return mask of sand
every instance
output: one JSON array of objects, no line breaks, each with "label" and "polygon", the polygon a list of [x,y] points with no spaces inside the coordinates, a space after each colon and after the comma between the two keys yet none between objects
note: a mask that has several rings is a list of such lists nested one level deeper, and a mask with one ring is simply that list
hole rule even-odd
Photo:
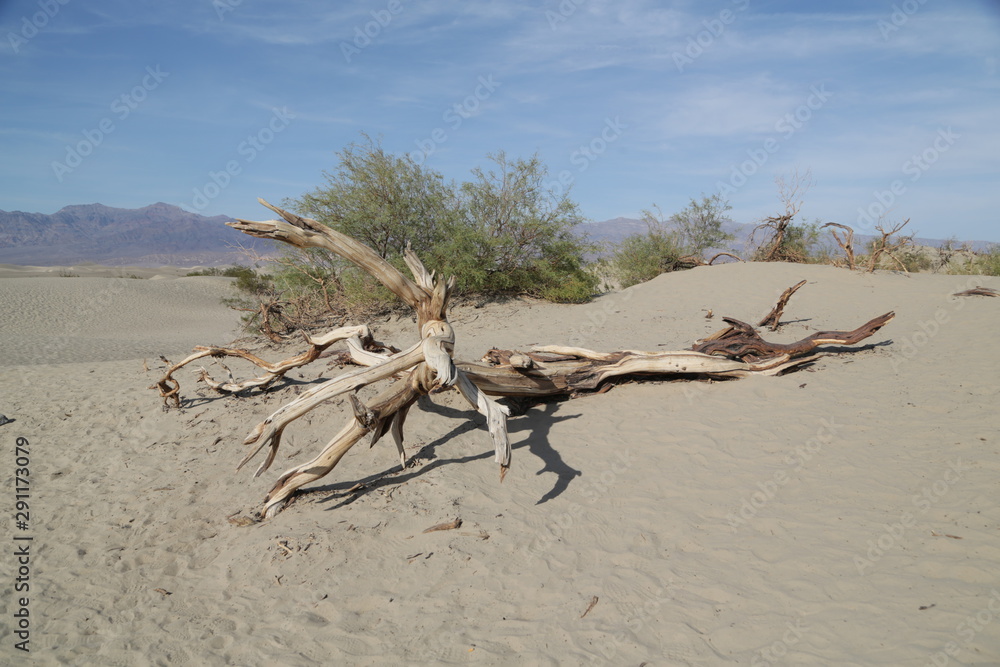
[{"label": "sand", "polygon": [[[128,665],[831,665],[1000,665],[1000,299],[949,297],[976,284],[1000,289],[1000,278],[855,273],[821,266],[733,264],[671,274],[577,307],[525,301],[454,310],[459,358],[475,358],[490,348],[561,342],[598,349],[680,349],[719,327],[722,314],[753,321],[767,311],[783,289],[804,278],[809,282],[792,300],[775,340],[790,341],[823,329],[852,328],[891,309],[898,317],[859,351],[822,359],[807,371],[718,383],[649,382],[621,385],[602,395],[540,405],[509,421],[515,460],[502,485],[482,419],[449,392],[422,403],[406,422],[411,467],[400,473],[392,444],[360,445],[329,475],[273,520],[243,526],[280,472],[312,455],[338,430],[349,412],[340,400],[291,425],[273,469],[254,480],[251,468],[235,474],[249,429],[302,389],[338,373],[323,362],[291,374],[291,382],[266,395],[222,398],[196,386],[193,373],[180,372],[187,408],[165,411],[153,389],[161,353],[176,362],[198,344],[226,343],[236,335],[237,315],[220,305],[230,279],[157,274],[161,279],[32,276],[11,267],[0,269],[0,412],[17,421],[0,427],[5,459],[3,508],[14,517],[15,438],[30,441],[30,528],[30,578],[30,592],[15,593],[15,541],[4,546],[0,664],[22,659],[12,625],[19,595],[29,598],[31,664]],[[377,336],[402,347],[416,338],[408,317],[373,323]],[[423,529],[458,517],[462,528],[424,534]],[[259,353],[274,360],[288,351],[262,347]]]}]

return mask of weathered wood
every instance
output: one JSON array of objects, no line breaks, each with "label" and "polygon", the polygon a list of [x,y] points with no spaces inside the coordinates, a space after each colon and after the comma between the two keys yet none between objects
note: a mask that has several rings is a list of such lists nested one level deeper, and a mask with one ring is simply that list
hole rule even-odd
[{"label": "weathered wood", "polygon": [[772,310],[758,322],[758,326],[762,327],[767,326],[773,331],[777,331],[780,324],[780,318],[791,296],[807,282],[805,279],[795,285],[785,290]]},{"label": "weathered wood", "polygon": [[454,276],[444,281],[428,270],[407,245],[403,259],[413,276],[412,281],[365,245],[318,222],[283,210],[260,199],[261,203],[283,219],[261,222],[242,220],[227,224],[250,235],[283,241],[301,248],[324,248],[352,262],[382,283],[416,312],[420,341],[409,349],[384,360],[361,354],[355,355],[364,363],[373,364],[364,371],[348,373],[309,391],[277,411],[253,430],[244,443],[256,446],[241,463],[240,468],[265,446],[271,446],[258,475],[270,466],[277,451],[283,429],[292,421],[332,397],[401,373],[406,374],[367,406],[353,399],[355,417],[323,450],[314,460],[284,473],[268,495],[265,514],[274,514],[300,486],[327,474],[364,433],[371,432],[373,443],[387,432],[391,432],[405,467],[405,453],[402,447],[402,428],[406,413],[418,396],[455,386],[473,406],[487,416],[489,431],[496,450],[502,478],[510,464],[510,448],[506,425],[506,410],[474,386],[453,361],[455,334],[446,316],[448,302],[456,284]]},{"label": "weathered wood", "polygon": [[[267,494],[263,515],[271,517],[281,510],[298,489],[327,475],[353,446],[368,434],[372,444],[391,433],[404,467],[403,428],[407,414],[419,396],[455,388],[486,419],[502,481],[511,464],[511,450],[506,420],[510,410],[492,397],[539,397],[605,390],[609,379],[629,377],[736,378],[752,374],[779,374],[815,360],[817,347],[826,344],[852,345],[872,335],[894,317],[890,312],[852,331],[818,332],[794,344],[765,342],[751,325],[726,317],[727,328],[695,344],[693,350],[657,352],[633,351],[600,352],[576,347],[547,345],[526,352],[491,349],[480,363],[454,362],[455,333],[446,316],[448,302],[455,285],[454,277],[444,280],[427,270],[408,246],[403,256],[412,280],[364,245],[313,220],[293,214],[259,200],[283,219],[263,222],[240,220],[229,225],[250,235],[278,240],[303,248],[324,248],[356,264],[381,282],[416,311],[420,340],[401,352],[373,342],[368,327],[345,327],[317,337],[304,336],[309,349],[279,363],[270,363],[243,349],[202,346],[182,362],[171,365],[156,386],[164,400],[180,406],[179,384],[173,376],[180,367],[202,358],[241,357],[265,371],[263,376],[242,381],[215,382],[202,370],[201,380],[219,392],[231,392],[266,387],[292,369],[317,360],[335,341],[346,340],[347,349],[339,359],[360,366],[308,390],[257,424],[244,441],[251,449],[237,467],[241,468],[267,446],[268,452],[254,475],[259,476],[274,463],[285,427],[324,402],[383,380],[395,380],[367,403],[351,393],[351,418],[312,460],[284,471]],[[786,290],[762,323],[775,329],[790,297],[804,284],[805,280]]]},{"label": "weathered wood", "polygon": [[[284,472],[277,480],[265,499],[264,517],[271,517],[279,513],[289,498],[300,488],[327,475],[350,449],[372,430],[373,425],[391,418],[402,409],[411,405],[418,395],[418,389],[412,384],[410,376],[397,381],[381,393],[365,408],[372,413],[372,419],[364,423],[355,418],[350,420],[314,459]],[[274,448],[268,458],[268,465],[273,459]]]},{"label": "weathered wood", "polygon": [[[776,304],[758,323],[758,327],[770,326],[772,331],[777,331],[780,325],[780,318],[792,295],[800,289],[807,281],[803,280],[798,283],[786,289],[779,298]],[[731,335],[734,330],[732,326],[727,326],[704,338],[696,342],[696,345],[709,341],[718,340]]]},{"label": "weathered wood", "polygon": [[954,294],[954,296],[980,296],[995,297],[1000,296],[1000,292],[995,289],[978,286],[977,287]]},{"label": "weathered wood", "polygon": [[227,356],[242,358],[267,371],[264,376],[238,382],[216,382],[210,377],[205,369],[201,369],[200,381],[204,382],[212,388],[223,393],[234,393],[252,388],[265,388],[284,376],[287,372],[316,360],[331,345],[343,339],[356,339],[357,343],[351,348],[360,357],[365,354],[362,339],[371,340],[370,331],[366,325],[339,328],[319,337],[311,337],[303,331],[302,336],[310,348],[297,355],[276,363],[267,362],[247,350],[214,346],[196,346],[193,354],[176,364],[170,365],[165,374],[154,386],[158,388],[165,404],[173,403],[176,408],[180,406],[179,383],[172,375],[187,364],[205,357],[219,358]]},{"label": "weathered wood", "polygon": [[369,247],[358,241],[314,220],[297,215],[270,204],[262,198],[257,198],[260,203],[279,215],[283,219],[258,222],[239,219],[226,225],[251,236],[281,241],[300,248],[324,248],[352,262],[377,279],[407,304],[416,310],[426,297],[425,292]]},{"label": "weathered wood", "polygon": [[704,354],[723,356],[727,358],[754,361],[786,355],[793,358],[810,353],[820,345],[829,344],[853,345],[872,335],[894,318],[895,314],[890,312],[871,320],[852,331],[825,331],[817,332],[802,340],[788,344],[771,343],[764,341],[750,325],[731,318],[722,318],[732,327],[732,332],[717,339],[696,344],[693,349]]},{"label": "weathered wood", "polygon": [[900,223],[894,224],[891,229],[887,229],[881,217],[875,228],[881,235],[872,242],[872,251],[869,257],[868,272],[874,272],[878,265],[880,258],[883,254],[887,256],[905,273],[909,273],[904,263],[896,256],[897,252],[914,244],[914,233],[904,237],[894,238],[909,222],[909,218]]},{"label": "weathered wood", "polygon": [[838,223],[829,222],[823,225],[822,228],[831,227],[835,227],[841,229],[844,233],[842,238],[835,229],[831,229],[831,233],[837,243],[845,253],[845,257],[847,261],[847,268],[855,270],[855,257],[853,239],[854,235],[854,231],[851,227]]}]

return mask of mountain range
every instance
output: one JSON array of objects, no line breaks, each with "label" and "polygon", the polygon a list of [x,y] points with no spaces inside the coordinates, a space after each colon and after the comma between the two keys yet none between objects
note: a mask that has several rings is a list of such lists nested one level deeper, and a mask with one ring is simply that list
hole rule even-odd
[{"label": "mountain range", "polygon": [[52,214],[0,211],[0,263],[47,266],[70,265],[91,262],[115,266],[187,266],[247,263],[248,259],[238,246],[243,246],[261,254],[274,253],[274,242],[250,237],[225,226],[231,218],[224,216],[206,217],[163,202],[137,209],[112,208],[101,204],[70,205]]},{"label": "mountain range", "polygon": [[[232,218],[225,216],[206,217],[163,202],[137,209],[112,208],[101,204],[71,205],[51,214],[0,211],[0,263],[47,266],[62,266],[90,262],[114,266],[216,266],[250,261],[241,246],[263,256],[276,254],[274,242],[247,236],[224,225]],[[647,231],[647,225],[641,220],[620,217],[609,220],[577,224],[575,231],[606,248],[597,255],[607,254],[609,247],[630,235]],[[722,250],[736,250],[737,254],[745,255],[754,225],[729,221],[722,228],[736,238]],[[917,238],[918,245],[940,247],[944,240]],[[854,239],[858,249],[873,237],[859,234]],[[971,242],[975,250],[985,249],[989,244],[985,242]]]}]

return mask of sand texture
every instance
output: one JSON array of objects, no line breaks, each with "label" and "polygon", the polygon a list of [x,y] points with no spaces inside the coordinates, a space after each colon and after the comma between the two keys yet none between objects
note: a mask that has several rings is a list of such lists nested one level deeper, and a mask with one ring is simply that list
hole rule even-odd
[{"label": "sand texture", "polygon": [[[772,339],[788,343],[818,330],[849,329],[892,309],[898,317],[856,351],[822,359],[809,369],[782,376],[709,383],[657,382],[623,384],[602,395],[537,405],[509,421],[515,459],[502,485],[484,422],[451,391],[422,401],[405,423],[411,466],[400,472],[392,441],[357,445],[335,470],[272,520],[245,525],[280,472],[313,456],[351,414],[345,400],[332,401],[290,426],[273,468],[254,480],[255,463],[237,474],[243,439],[255,424],[304,389],[339,372],[324,359],[295,372],[271,393],[221,397],[195,384],[194,368],[179,372],[186,407],[165,411],[154,389],[161,353],[176,362],[198,344],[226,344],[236,336],[237,314],[220,305],[230,280],[159,274],[161,279],[31,276],[7,266],[0,273],[0,412],[17,421],[0,427],[4,456],[4,509],[12,518],[15,438],[31,442],[31,664],[118,665],[998,665],[1000,649],[1000,299],[949,296],[976,284],[1000,289],[1000,278],[856,273],[824,266],[730,264],[668,275],[578,307],[516,301],[452,311],[459,359],[476,359],[489,348],[561,343],[597,349],[679,350],[720,327],[723,314],[752,322],[767,312],[783,289],[805,278]],[[0,664],[21,664],[11,627],[15,560],[2,557],[4,621],[0,626]],[[371,323],[378,338],[402,347],[417,340],[410,318]],[[424,533],[425,528],[459,517],[459,529]],[[258,353],[275,360],[295,349],[263,346]]]}]

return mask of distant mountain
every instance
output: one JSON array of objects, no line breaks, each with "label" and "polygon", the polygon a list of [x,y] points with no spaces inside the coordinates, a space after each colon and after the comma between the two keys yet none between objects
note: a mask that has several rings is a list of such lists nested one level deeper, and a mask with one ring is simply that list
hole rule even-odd
[{"label": "distant mountain", "polygon": [[[611,247],[619,243],[627,237],[636,234],[645,234],[648,230],[648,225],[642,220],[620,217],[599,222],[588,222],[579,224],[573,229],[577,234],[585,237],[591,241],[602,245],[604,249],[596,253],[597,257],[605,256],[611,253]],[[735,235],[735,240],[730,242],[728,246],[717,249],[729,251],[736,250],[739,254],[745,246],[753,229],[754,225],[737,223],[730,221],[723,223],[723,231]]]},{"label": "distant mountain", "polygon": [[648,229],[647,224],[641,220],[621,217],[603,221],[604,222],[590,222],[578,224],[574,230],[577,234],[586,236],[591,242],[617,244],[630,235],[645,233]]},{"label": "distant mountain", "polygon": [[237,244],[250,248],[261,254],[273,254],[274,243],[250,237],[225,226],[232,219],[225,216],[206,217],[166,203],[157,203],[140,209],[120,209],[97,204],[67,206],[53,214],[0,211],[0,263],[52,266],[92,262],[116,266],[128,265],[147,266],[171,265],[176,266],[217,265],[249,261],[238,251]]}]

